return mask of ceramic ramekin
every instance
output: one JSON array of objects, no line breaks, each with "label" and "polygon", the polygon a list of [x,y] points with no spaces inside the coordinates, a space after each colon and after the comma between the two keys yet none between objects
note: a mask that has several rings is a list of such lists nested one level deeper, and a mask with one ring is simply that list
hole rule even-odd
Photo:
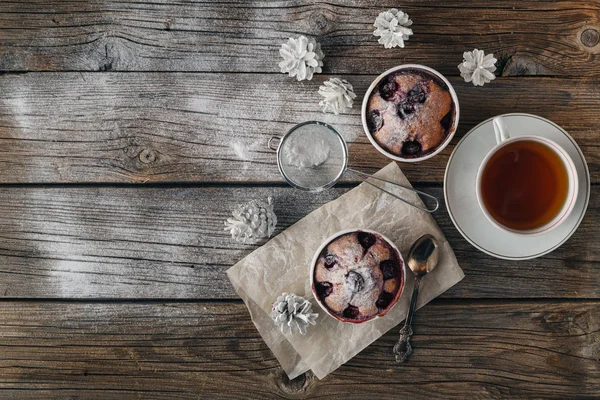
[{"label": "ceramic ramekin", "polygon": [[[381,233],[368,229],[360,229],[354,228],[340,231],[331,236],[324,241],[315,253],[312,262],[310,272],[310,282],[313,295],[321,308],[330,316],[342,322],[353,323],[362,323],[382,317],[393,308],[401,296],[404,288],[406,277],[406,268],[405,263],[399,250],[392,241]],[[387,308],[379,313],[367,319],[359,320],[348,319],[340,316],[330,311],[317,294],[314,277],[316,264],[321,253],[326,246],[339,237],[347,233],[364,232],[377,235],[387,242],[396,253],[397,256],[402,265],[401,272],[401,281],[400,286],[395,297]]]},{"label": "ceramic ramekin", "polygon": [[[419,162],[433,157],[442,151],[446,147],[453,137],[457,129],[460,115],[460,110],[458,98],[454,89],[448,80],[439,72],[429,67],[418,64],[404,64],[389,69],[378,76],[370,85],[363,99],[361,114],[361,118],[364,132],[369,140],[377,150],[386,156],[394,160],[402,162]],[[368,128],[366,116],[367,105],[371,94],[377,87],[379,83],[383,78],[392,73],[402,70],[420,70],[435,76],[447,85],[450,94],[454,105],[455,116],[454,117],[453,125],[443,142],[438,145],[433,152],[427,154],[421,157],[411,158],[405,158],[389,152],[380,146],[372,136]]]}]

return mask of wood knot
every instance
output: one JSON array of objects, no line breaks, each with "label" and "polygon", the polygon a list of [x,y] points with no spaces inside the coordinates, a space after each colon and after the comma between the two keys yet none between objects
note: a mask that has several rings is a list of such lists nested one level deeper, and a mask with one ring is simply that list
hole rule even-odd
[{"label": "wood knot", "polygon": [[497,75],[506,76],[527,76],[544,75],[548,73],[545,68],[534,60],[527,57],[523,57],[518,55],[507,56],[505,60],[501,58],[498,64]]},{"label": "wood knot", "polygon": [[290,380],[285,372],[281,371],[279,375],[279,385],[282,391],[288,394],[293,394],[298,393],[305,392],[308,386],[310,380],[310,376],[304,373],[295,378]]},{"label": "wood knot", "polygon": [[311,30],[318,34],[325,34],[329,30],[330,24],[326,16],[320,10],[310,16],[310,22]]},{"label": "wood knot", "polygon": [[600,33],[595,29],[590,28],[585,30],[581,33],[580,39],[583,45],[587,47],[594,47],[600,40]]},{"label": "wood knot", "polygon": [[147,164],[155,161],[156,159],[156,154],[153,150],[146,149],[139,153],[139,158],[142,163]]},{"label": "wood knot", "polygon": [[101,63],[99,67],[99,71],[111,71],[114,69],[114,65],[116,60],[116,57],[112,55],[114,49],[114,45],[112,44],[107,43],[104,47],[104,58]]}]

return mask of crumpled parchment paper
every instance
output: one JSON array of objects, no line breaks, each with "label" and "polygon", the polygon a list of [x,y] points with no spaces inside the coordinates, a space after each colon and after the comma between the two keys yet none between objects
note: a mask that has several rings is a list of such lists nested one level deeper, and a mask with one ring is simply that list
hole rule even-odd
[{"label": "crumpled parchment paper", "polygon": [[[413,276],[408,267],[404,290],[397,304],[383,317],[360,324],[343,323],[326,314],[319,306],[311,291],[309,275],[312,259],[322,242],[337,232],[345,229],[360,228],[372,229],[386,236],[395,243],[405,259],[412,242],[427,232],[436,238],[440,247],[439,265],[422,280],[417,307],[421,307],[460,281],[464,276],[452,250],[433,218],[427,213],[412,207],[377,189],[364,183],[311,213],[230,268],[227,273],[236,291],[248,307],[253,323],[291,380],[309,369],[320,379],[329,374],[405,319],[414,282]],[[284,336],[274,324],[269,316],[273,302],[282,292],[294,293],[310,300],[313,305],[313,311],[319,313],[316,325],[308,327],[306,335]],[[375,175],[410,187],[409,182],[396,164],[392,162]],[[371,181],[413,202],[422,203],[416,194],[373,180]]]}]

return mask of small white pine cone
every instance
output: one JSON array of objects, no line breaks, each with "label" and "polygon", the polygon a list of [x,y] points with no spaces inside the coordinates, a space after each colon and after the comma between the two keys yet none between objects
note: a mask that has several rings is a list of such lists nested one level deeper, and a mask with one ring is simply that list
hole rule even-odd
[{"label": "small white pine cone", "polygon": [[270,196],[266,202],[253,200],[247,204],[241,206],[232,212],[234,218],[228,218],[225,224],[225,230],[230,232],[234,240],[243,243],[253,243],[263,238],[271,237],[277,223],[277,218],[273,210],[273,201]]},{"label": "small white pine cone", "polygon": [[306,329],[308,325],[315,325],[318,314],[312,312],[312,304],[307,300],[300,296],[294,294],[283,293],[273,304],[271,316],[276,326],[278,326],[283,334],[294,334],[298,332],[303,335],[306,333]]},{"label": "small white pine cone", "polygon": [[309,38],[300,35],[297,39],[289,38],[287,43],[283,43],[279,51],[284,60],[278,64],[282,73],[287,73],[292,77],[296,77],[298,81],[306,80],[311,80],[314,73],[320,73],[322,70],[324,54],[321,50],[320,44],[313,38]]},{"label": "small white pine cone", "polygon": [[408,40],[413,33],[412,29],[408,27],[412,25],[413,21],[409,19],[408,14],[394,8],[380,13],[376,19],[374,25],[377,29],[372,33],[376,36],[380,36],[378,43],[383,44],[385,48],[392,48],[398,46],[402,48],[404,47],[404,41]]},{"label": "small white pine cone", "polygon": [[353,90],[353,86],[348,81],[337,78],[331,78],[323,83],[325,84],[320,87],[318,93],[325,98],[318,104],[323,108],[323,112],[331,111],[336,115],[353,107],[353,100],[357,97]]},{"label": "small white pine cone", "polygon": [[483,50],[474,49],[473,51],[463,53],[463,62],[458,65],[461,75],[465,80],[465,82],[472,82],[474,86],[481,86],[495,79],[494,71],[496,70],[495,64],[497,60],[492,54],[485,55]]}]

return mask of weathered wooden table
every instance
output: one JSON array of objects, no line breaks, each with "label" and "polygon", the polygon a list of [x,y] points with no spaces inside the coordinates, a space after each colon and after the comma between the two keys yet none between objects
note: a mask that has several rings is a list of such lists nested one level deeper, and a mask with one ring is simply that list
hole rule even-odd
[{"label": "weathered wooden table", "polygon": [[[505,396],[555,398],[600,397],[600,1],[405,1],[398,5],[414,19],[414,32],[405,49],[384,50],[372,34],[375,15],[396,4],[370,1],[125,1],[0,1],[0,313],[0,398],[268,398],[272,397],[383,398],[496,398]],[[236,244],[222,228],[233,207],[255,198],[276,197],[279,232],[311,211],[357,184],[351,180],[313,197],[284,185],[272,155],[265,147],[266,139],[310,118],[327,121],[344,131],[360,131],[359,106],[340,116],[321,114],[317,87],[329,76],[341,76],[353,82],[360,100],[372,78],[388,68],[406,62],[424,63],[447,75],[458,92],[462,108],[459,132],[449,147],[430,161],[401,167],[413,184],[441,196],[444,167],[455,144],[473,125],[496,114],[519,111],[542,115],[565,127],[583,148],[591,171],[592,193],[587,215],[576,234],[557,251],[531,262],[497,261],[473,248],[458,234],[444,209],[435,215],[467,276],[462,282],[419,312],[414,354],[407,365],[397,366],[389,352],[397,336],[396,328],[321,382],[308,373],[290,382],[256,331],[224,272],[258,246]],[[326,55],[324,73],[302,84],[278,72],[279,44],[302,33],[318,38]],[[493,52],[499,60],[496,81],[479,89],[463,82],[456,70],[464,51],[475,48]],[[387,163],[362,134],[351,146],[351,164],[372,173]],[[232,147],[235,141],[249,146],[248,161],[242,160]]]}]

